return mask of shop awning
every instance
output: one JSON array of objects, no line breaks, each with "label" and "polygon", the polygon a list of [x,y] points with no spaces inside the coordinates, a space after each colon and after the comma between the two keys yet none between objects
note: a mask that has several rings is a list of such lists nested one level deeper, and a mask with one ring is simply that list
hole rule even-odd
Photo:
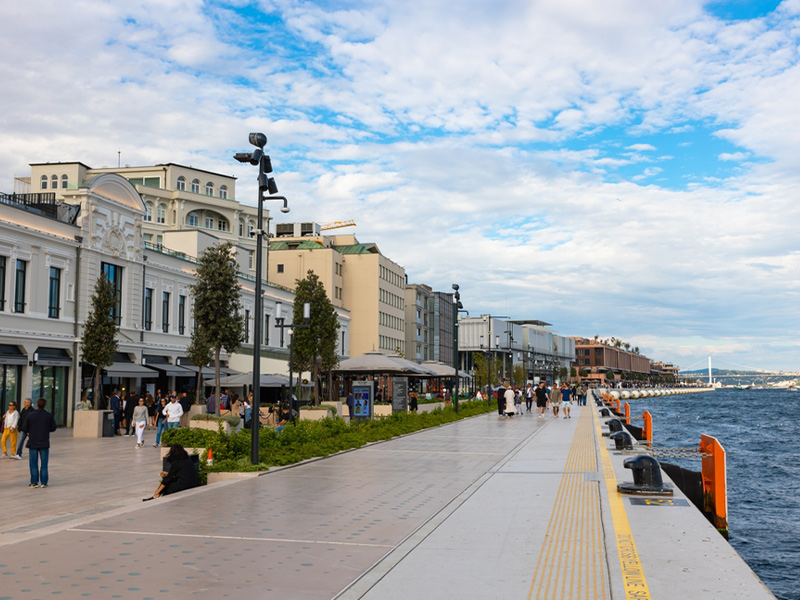
[{"label": "shop awning", "polygon": [[157,356],[143,355],[143,362],[148,368],[155,369],[163,373],[167,376],[190,377],[195,374],[190,369],[169,363],[168,358],[163,356]]},{"label": "shop awning", "polygon": [[17,346],[0,344],[0,364],[26,365],[28,362],[27,356],[21,352]]},{"label": "shop awning", "polygon": [[72,360],[71,358],[65,349],[42,347],[38,347],[34,355],[34,361],[36,365],[45,366],[72,366]]},{"label": "shop awning", "polygon": [[158,378],[158,372],[143,366],[132,363],[120,362],[116,362],[104,369],[104,373],[110,377],[148,378]]}]

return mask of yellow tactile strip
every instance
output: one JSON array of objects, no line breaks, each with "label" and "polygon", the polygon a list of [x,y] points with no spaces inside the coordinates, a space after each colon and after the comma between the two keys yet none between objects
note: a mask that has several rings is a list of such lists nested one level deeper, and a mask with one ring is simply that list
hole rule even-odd
[{"label": "yellow tactile strip", "polygon": [[608,578],[600,513],[600,482],[596,479],[597,471],[596,449],[593,432],[592,409],[581,411],[558,490],[527,598],[536,600],[609,599]]}]

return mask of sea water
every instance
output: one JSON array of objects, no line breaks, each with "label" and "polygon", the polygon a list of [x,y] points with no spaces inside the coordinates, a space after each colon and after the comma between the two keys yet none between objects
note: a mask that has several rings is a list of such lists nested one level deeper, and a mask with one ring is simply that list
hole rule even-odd
[{"label": "sea water", "polygon": [[[702,433],[718,438],[726,452],[728,491],[728,520],[730,543],[779,600],[800,600],[800,444],[800,392],[780,390],[717,390],[712,392],[628,400],[632,416],[641,416],[644,410],[649,410],[653,418],[653,445],[665,447],[697,447]],[[694,459],[663,459],[689,469],[700,471],[700,458]],[[641,426],[641,421],[633,421],[634,425]]]}]

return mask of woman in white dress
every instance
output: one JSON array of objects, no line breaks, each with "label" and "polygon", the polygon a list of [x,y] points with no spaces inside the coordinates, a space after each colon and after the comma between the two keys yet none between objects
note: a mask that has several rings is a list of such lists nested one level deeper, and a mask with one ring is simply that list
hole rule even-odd
[{"label": "woman in white dress", "polygon": [[132,420],[134,425],[137,438],[137,448],[143,447],[143,437],[148,418],[148,412],[147,407],[145,404],[145,398],[139,397],[138,404],[134,409]]}]

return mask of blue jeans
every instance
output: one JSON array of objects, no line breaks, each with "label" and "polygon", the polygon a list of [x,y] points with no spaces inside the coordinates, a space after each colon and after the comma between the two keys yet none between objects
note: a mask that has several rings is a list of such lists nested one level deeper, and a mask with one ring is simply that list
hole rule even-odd
[{"label": "blue jeans", "polygon": [[167,426],[166,424],[167,429],[179,428],[179,422],[167,422]]},{"label": "blue jeans", "polygon": [[157,433],[155,443],[160,445],[160,441],[162,433],[166,430],[167,426],[167,422],[166,421],[162,419],[158,424],[157,429]]},{"label": "blue jeans", "polygon": [[[49,478],[48,468],[49,452],[49,448],[45,449],[37,449],[29,448],[29,465],[31,477],[31,484],[38,484],[47,485]],[[39,464],[41,460],[41,468]]]},{"label": "blue jeans", "polygon": [[25,440],[28,438],[28,434],[24,432],[19,432],[18,443],[17,442],[16,454],[20,456],[22,456],[21,455]]}]

